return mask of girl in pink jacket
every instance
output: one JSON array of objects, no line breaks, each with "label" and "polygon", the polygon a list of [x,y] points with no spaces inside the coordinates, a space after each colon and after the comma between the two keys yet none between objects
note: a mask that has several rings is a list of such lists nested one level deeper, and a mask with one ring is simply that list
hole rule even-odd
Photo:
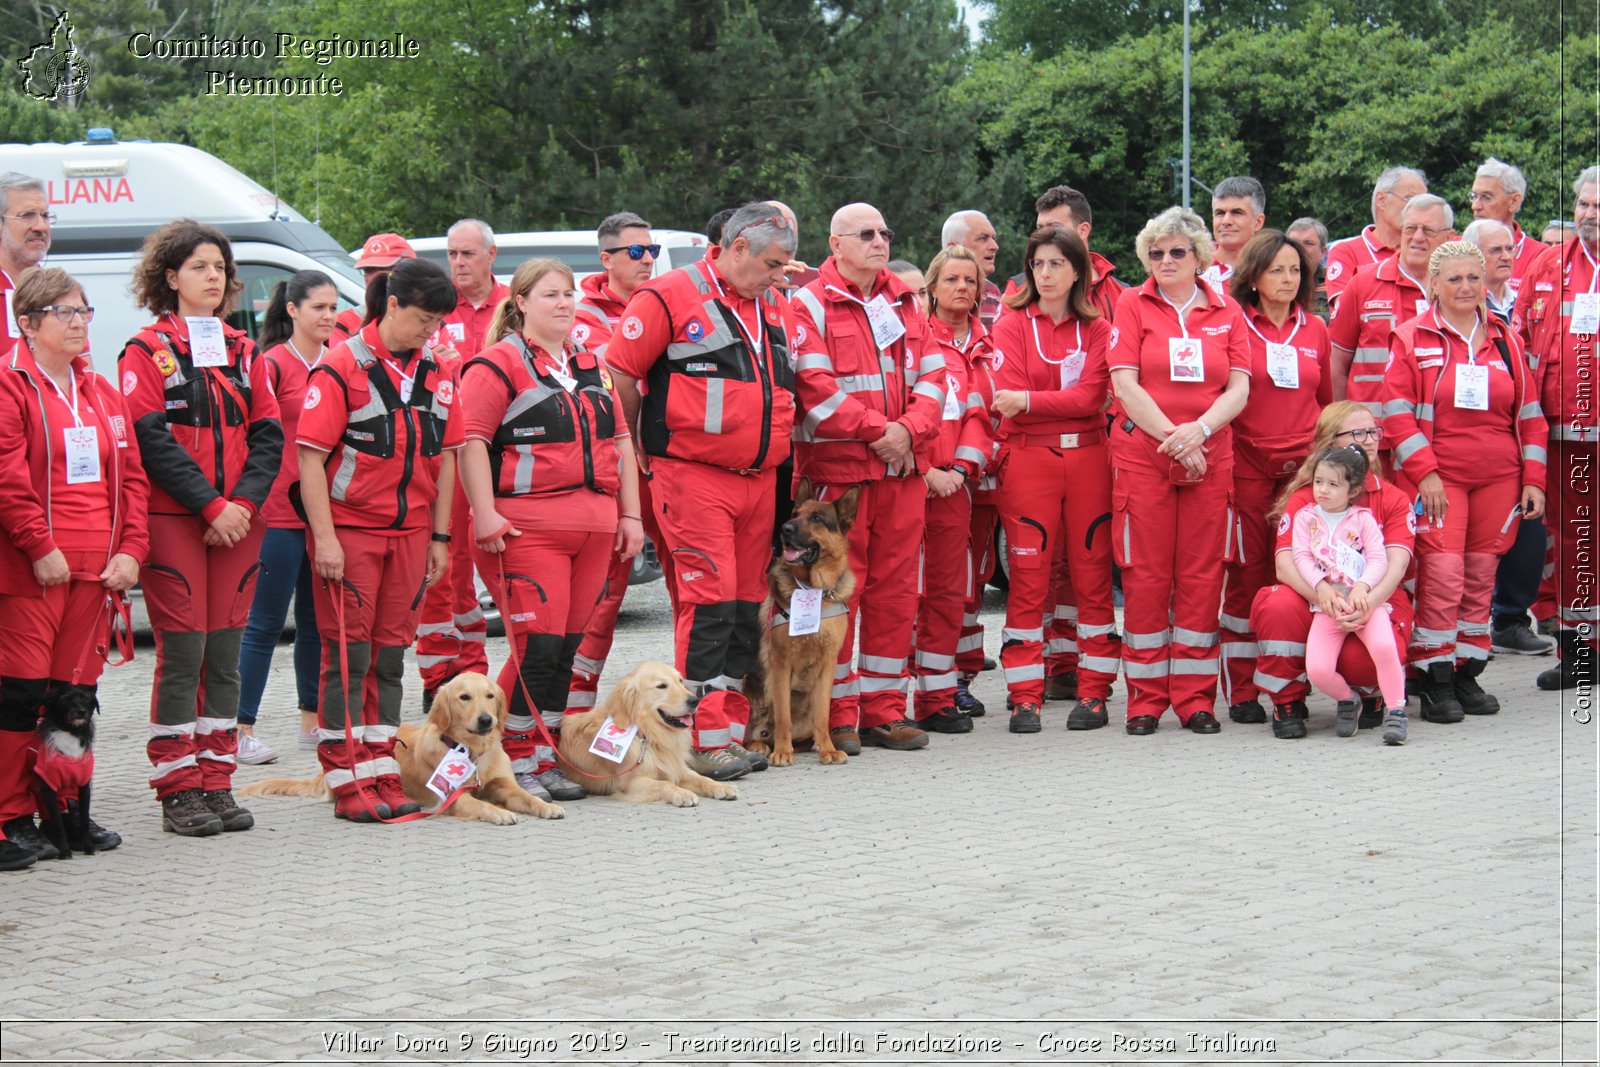
[{"label": "girl in pink jacket", "polygon": [[1386,708],[1382,738],[1387,745],[1404,744],[1407,726],[1403,668],[1384,604],[1372,612],[1368,594],[1388,569],[1381,527],[1368,509],[1353,504],[1362,494],[1369,463],[1359,447],[1332,447],[1314,457],[1312,488],[1316,503],[1295,513],[1292,529],[1293,562],[1312,591],[1312,625],[1307,641],[1306,672],[1313,685],[1338,700],[1335,733],[1346,738],[1356,734],[1361,701],[1337,670],[1336,663],[1345,634],[1337,617],[1351,611],[1371,612],[1356,633],[1373,658]]}]

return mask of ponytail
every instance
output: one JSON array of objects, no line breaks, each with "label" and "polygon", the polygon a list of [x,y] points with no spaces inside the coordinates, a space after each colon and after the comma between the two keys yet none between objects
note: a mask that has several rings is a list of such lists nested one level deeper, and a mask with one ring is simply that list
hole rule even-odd
[{"label": "ponytail", "polygon": [[513,296],[508,295],[497,307],[486,337],[486,344],[494,344],[511,334],[521,334],[524,323],[524,314],[517,306]]},{"label": "ponytail", "polygon": [[293,335],[294,321],[288,311],[288,305],[300,305],[312,291],[324,287],[336,287],[331,277],[319,270],[307,269],[298,272],[274,286],[256,338],[258,350],[264,352],[286,341]]}]

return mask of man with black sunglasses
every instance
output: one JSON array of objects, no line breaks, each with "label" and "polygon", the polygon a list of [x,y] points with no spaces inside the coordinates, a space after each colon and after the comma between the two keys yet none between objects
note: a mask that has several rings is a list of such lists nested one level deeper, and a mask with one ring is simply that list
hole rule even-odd
[{"label": "man with black sunglasses", "polygon": [[0,359],[8,356],[22,334],[12,313],[11,295],[25,271],[40,264],[48,252],[51,241],[51,227],[56,217],[49,210],[45,186],[39,179],[16,172],[2,172],[0,176],[0,298],[5,302],[0,318]]}]

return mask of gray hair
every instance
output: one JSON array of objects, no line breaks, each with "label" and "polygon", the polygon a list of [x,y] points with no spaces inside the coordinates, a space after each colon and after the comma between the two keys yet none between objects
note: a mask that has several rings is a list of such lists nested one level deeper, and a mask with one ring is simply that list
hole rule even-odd
[{"label": "gray hair", "polygon": [[1487,161],[1478,167],[1475,177],[1498,180],[1504,192],[1511,195],[1526,196],[1527,182],[1520,169],[1491,156]]},{"label": "gray hair", "polygon": [[1286,229],[1286,234],[1291,234],[1295,232],[1310,229],[1317,233],[1320,244],[1326,249],[1329,244],[1329,233],[1324,223],[1317,218],[1308,216],[1296,219]]},{"label": "gray hair", "polygon": [[1453,228],[1454,222],[1454,212],[1448,201],[1434,194],[1424,193],[1414,197],[1406,204],[1401,213],[1401,221],[1402,227],[1408,218],[1418,211],[1431,207],[1440,207],[1442,211],[1446,228]]},{"label": "gray hair", "polygon": [[1391,192],[1403,178],[1410,177],[1415,179],[1427,187],[1427,179],[1424,173],[1418,169],[1396,165],[1381,172],[1374,185],[1374,193],[1386,193]]},{"label": "gray hair", "polygon": [[786,255],[792,256],[797,248],[798,235],[771,204],[766,202],[753,202],[740,206],[724,224],[721,245],[728,249],[736,238],[743,236],[746,240],[752,253],[759,254],[775,242]]},{"label": "gray hair", "polygon": [[597,239],[599,246],[605,247],[609,241],[617,238],[624,229],[633,228],[650,229],[650,224],[637,214],[630,212],[618,212],[604,218],[597,229]]},{"label": "gray hair", "polygon": [[0,209],[9,210],[10,196],[13,191],[35,192],[42,195],[47,192],[44,183],[38,178],[15,171],[0,172]]},{"label": "gray hair", "polygon": [[482,220],[474,218],[463,218],[451,225],[447,231],[447,237],[458,229],[469,226],[476,227],[480,234],[485,248],[491,248],[496,246],[495,234],[491,227]]},{"label": "gray hair", "polygon": [[970,220],[974,215],[987,221],[987,216],[974,209],[963,209],[952,214],[945,220],[941,232],[941,243],[945,248],[954,245],[963,245],[972,227]]},{"label": "gray hair", "polygon": [[1149,221],[1139,233],[1136,240],[1136,250],[1138,257],[1148,272],[1151,266],[1149,250],[1153,243],[1175,236],[1183,236],[1189,240],[1195,253],[1200,272],[1210,266],[1214,258],[1215,251],[1212,239],[1202,219],[1194,211],[1173,205]]},{"label": "gray hair", "polygon": [[1489,231],[1497,228],[1505,231],[1508,236],[1513,236],[1513,232],[1506,224],[1495,219],[1487,218],[1477,219],[1466,227],[1461,236],[1461,240],[1473,244],[1481,249]]},{"label": "gray hair", "polygon": [[1215,187],[1212,194],[1213,200],[1249,197],[1256,214],[1264,215],[1266,210],[1266,196],[1264,188],[1257,179],[1247,176],[1236,176],[1226,178]]},{"label": "gray hair", "polygon": [[1586,185],[1600,185],[1600,165],[1592,165],[1581,172],[1573,184],[1573,190],[1574,196],[1579,196]]}]

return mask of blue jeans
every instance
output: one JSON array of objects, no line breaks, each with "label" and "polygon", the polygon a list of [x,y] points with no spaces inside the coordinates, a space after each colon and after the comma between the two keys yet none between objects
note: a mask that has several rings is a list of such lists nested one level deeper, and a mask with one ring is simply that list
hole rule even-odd
[{"label": "blue jeans", "polygon": [[318,707],[321,644],[316,622],[312,588],[314,573],[306,552],[306,534],[302,529],[268,528],[260,552],[261,569],[240,652],[241,690],[238,719],[241,724],[254,725],[274,652],[282,636],[292,598],[295,616],[294,663],[299,709],[314,712]]}]

